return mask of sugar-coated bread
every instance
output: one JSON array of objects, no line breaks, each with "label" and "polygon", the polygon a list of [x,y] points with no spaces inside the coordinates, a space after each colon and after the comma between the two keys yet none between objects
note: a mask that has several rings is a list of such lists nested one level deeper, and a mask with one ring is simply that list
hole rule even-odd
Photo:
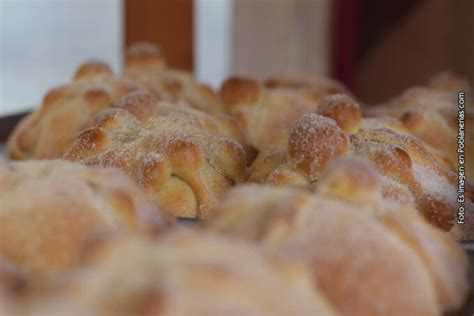
[{"label": "sugar-coated bread", "polygon": [[159,209],[150,196],[130,179],[117,170],[106,168],[101,169],[88,167],[70,162],[56,160],[32,161],[6,163],[0,160],[0,254],[23,270],[26,274],[37,277],[50,277],[62,272],[73,265],[80,254],[83,244],[96,235],[106,231],[113,230],[153,232],[165,228],[171,221],[169,215]]},{"label": "sugar-coated bread", "polygon": [[413,194],[417,202],[417,206],[427,219],[437,226],[447,229],[451,228],[455,220],[457,210],[456,175],[452,172],[440,166],[417,138],[407,135],[402,135],[387,129],[360,132],[352,136],[353,153],[369,158],[381,173],[407,186]]},{"label": "sugar-coated bread", "polygon": [[172,315],[256,315],[315,315],[328,316],[335,315],[323,296],[312,285],[306,270],[291,264],[275,264],[266,258],[254,247],[240,241],[232,241],[215,234],[179,229],[157,240],[126,236],[104,241],[89,252],[83,269],[57,289],[51,292],[50,300],[31,308],[33,316],[37,311],[69,316],[72,311],[78,315],[141,315],[145,316]]},{"label": "sugar-coated bread", "polygon": [[347,133],[353,133],[358,131],[361,127],[361,121],[362,121],[360,105],[354,100],[350,97],[346,95],[342,94],[335,94],[323,98],[318,108],[317,113],[323,116],[333,119],[342,130]]},{"label": "sugar-coated bread", "polygon": [[[469,97],[471,89],[470,83],[462,77],[449,72],[440,74],[432,78],[426,86],[414,87],[408,89],[384,104],[367,109],[367,114],[374,116],[390,116],[398,118],[410,133],[444,154],[449,161],[453,169],[457,171],[458,165],[458,131],[459,123],[458,119],[459,93],[464,91],[464,98],[462,102],[464,107],[462,116],[465,141],[464,149],[466,157],[474,155],[474,115],[474,104]],[[473,179],[474,164],[472,159],[466,159],[466,172],[469,179]]]},{"label": "sugar-coated bread", "polygon": [[126,49],[125,60],[127,70],[131,71],[135,71],[139,72],[144,70],[149,71],[160,71],[166,68],[166,58],[163,52],[159,46],[154,44],[150,42],[136,42]]},{"label": "sugar-coated bread", "polygon": [[114,75],[110,67],[101,61],[93,60],[85,63],[78,68],[71,83],[53,89],[44,96],[41,105],[18,124],[10,136],[8,143],[8,149],[10,156],[14,159],[31,159],[36,158],[43,159],[60,158],[71,145],[82,130],[88,128],[98,113],[114,106],[124,96],[134,90],[141,88],[146,90],[160,100],[175,102],[182,102],[198,109],[217,114],[226,113],[219,97],[210,87],[197,81],[192,74],[185,71],[166,68],[165,57],[159,48],[153,44],[144,42],[134,44],[127,50],[125,68],[121,75]]},{"label": "sugar-coated bread", "polygon": [[459,308],[463,303],[468,292],[467,259],[462,249],[450,235],[428,224],[413,210],[380,199],[381,187],[373,170],[358,184],[365,187],[354,192],[351,188],[356,178],[337,185],[332,181],[339,176],[338,166],[344,169],[349,165],[365,165],[360,159],[344,158],[338,160],[332,168],[326,172],[317,189],[318,194],[311,194],[306,191],[290,188],[253,185],[240,186],[228,191],[218,205],[215,216],[203,225],[207,228],[225,235],[256,243],[269,255],[276,258],[303,262],[311,269],[316,283],[340,315],[439,315],[443,312]]},{"label": "sugar-coated bread", "polygon": [[41,159],[60,158],[73,142],[82,130],[89,126],[96,114],[110,107],[128,93],[139,88],[133,82],[114,76],[109,66],[99,61],[90,61],[79,67],[71,83],[53,89],[46,94],[40,106],[21,120],[10,136],[8,142],[8,149],[10,156],[14,159]]},{"label": "sugar-coated bread", "polygon": [[318,79],[302,76],[282,76],[269,79],[265,85],[253,79],[237,77],[232,77],[226,80],[221,86],[220,93],[226,109],[239,121],[244,130],[247,142],[258,150],[262,150],[267,147],[298,119],[301,115],[317,111],[322,96],[345,92],[344,88],[338,84],[327,79]]},{"label": "sugar-coated bread", "polygon": [[126,54],[126,61],[123,76],[134,81],[158,99],[173,102],[184,102],[195,108],[211,113],[226,113],[218,95],[208,86],[200,82],[189,72],[183,70],[171,69],[165,67],[165,62],[164,57],[159,47],[151,43],[145,43],[141,42],[133,45],[128,48]]},{"label": "sugar-coated bread", "polygon": [[112,166],[120,168],[148,190],[161,205],[173,212],[176,216],[204,218],[212,211],[216,199],[219,194],[232,185],[243,181],[246,175],[246,159],[244,149],[235,139],[239,139],[240,131],[233,120],[223,115],[216,116],[184,106],[179,106],[164,102],[158,102],[146,92],[140,91],[125,97],[116,109],[105,112],[99,116],[94,126],[81,134],[75,143],[65,155],[66,159],[80,162],[87,165]]},{"label": "sugar-coated bread", "polygon": [[[388,101],[371,107],[360,102],[338,81],[301,74],[284,74],[262,81],[233,76],[223,82],[218,93],[188,71],[169,68],[162,48],[150,42],[139,42],[125,49],[123,68],[116,75],[108,64],[94,59],[79,66],[70,82],[46,93],[39,107],[20,121],[8,139],[7,149],[13,162],[0,160],[0,315],[105,316],[237,316],[286,315],[357,316],[429,316],[450,315],[461,308],[470,292],[468,259],[459,241],[474,239],[474,166],[474,105],[470,81],[452,72],[439,73],[422,86],[411,87]],[[201,219],[192,228],[180,225],[182,218]],[[463,188],[465,201],[459,201],[458,185]]]},{"label": "sugar-coated bread", "polygon": [[458,293],[466,293],[468,284],[466,277],[467,263],[464,252],[449,235],[424,222],[417,214],[414,207],[406,204],[392,203],[383,199],[384,189],[384,177],[376,173],[372,163],[360,157],[342,157],[333,161],[324,172],[315,190],[321,195],[337,199],[364,209],[368,209],[367,213],[378,216],[386,227],[395,233],[417,251],[432,274],[441,304],[447,309],[452,309],[458,307],[462,304],[463,297],[459,297]]},{"label": "sugar-coated bread", "polygon": [[327,163],[333,158],[347,153],[349,149],[349,137],[336,125],[335,121],[322,116],[317,115],[305,114],[299,119],[291,129],[289,133],[287,149],[288,151],[288,161],[290,165],[307,175],[310,181],[316,180]]},{"label": "sugar-coated bread", "polygon": [[[273,147],[261,152],[252,165],[248,181],[253,182],[298,186],[312,188],[320,179],[323,171],[330,161],[342,156],[357,156],[366,158],[373,163],[381,177],[384,198],[408,206],[414,206],[433,224],[446,230],[452,230],[457,238],[468,240],[474,238],[474,206],[472,202],[472,186],[466,185],[465,225],[456,225],[458,213],[457,194],[457,176],[438,162],[420,140],[409,134],[398,133],[392,128],[373,126],[364,130],[364,124],[359,132],[348,135],[332,120],[316,114],[304,114],[294,125]],[[351,175],[347,172],[338,178]],[[388,120],[379,125],[389,124]]]},{"label": "sugar-coated bread", "polygon": [[321,176],[317,184],[317,192],[324,195],[332,197],[336,199],[361,206],[374,207],[378,207],[383,200],[383,192],[384,188],[382,178],[376,171],[372,164],[368,160],[358,157],[345,157],[341,156],[331,161],[323,171]]}]

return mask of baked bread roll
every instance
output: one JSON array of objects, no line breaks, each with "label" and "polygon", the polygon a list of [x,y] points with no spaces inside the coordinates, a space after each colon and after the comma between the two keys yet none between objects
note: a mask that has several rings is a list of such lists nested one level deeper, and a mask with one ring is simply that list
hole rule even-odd
[{"label": "baked bread roll", "polygon": [[218,95],[208,86],[197,81],[194,77],[192,73],[182,70],[172,69],[165,67],[166,63],[163,55],[158,46],[151,43],[140,42],[133,45],[127,50],[125,68],[123,74],[125,78],[128,78],[138,83],[140,87],[146,90],[158,99],[175,103],[178,102],[184,102],[193,107],[211,113],[226,113]]},{"label": "baked bread roll", "polygon": [[33,161],[7,163],[0,160],[0,255],[14,263],[29,275],[40,278],[53,276],[62,272],[74,264],[84,243],[95,235],[107,230],[136,231],[153,231],[165,228],[170,222],[169,215],[160,210],[151,198],[130,179],[117,170],[92,168],[64,161]]},{"label": "baked bread roll", "polygon": [[265,85],[251,79],[235,77],[227,79],[221,87],[220,94],[226,108],[241,124],[246,136],[247,142],[258,150],[262,150],[273,142],[279,136],[281,132],[290,127],[303,113],[315,112],[318,107],[320,99],[325,95],[346,92],[343,86],[327,79],[318,79],[300,76],[283,76],[269,79]]},{"label": "baked bread roll", "polygon": [[137,85],[127,80],[114,76],[109,66],[99,61],[92,61],[82,65],[77,71],[72,82],[66,85],[55,88],[48,92],[43,99],[41,106],[23,118],[13,131],[8,140],[8,150],[12,159],[31,159],[36,158],[41,159],[60,158],[71,145],[82,130],[89,126],[96,114],[110,107],[131,91],[138,89]]},{"label": "baked bread roll", "polygon": [[[400,119],[404,126],[409,132],[440,151],[448,158],[453,169],[457,172],[458,166],[458,104],[459,92],[465,92],[463,117],[465,132],[465,144],[464,148],[466,157],[474,156],[474,127],[474,103],[469,100],[470,84],[462,78],[451,73],[443,73],[431,79],[427,86],[415,87],[406,90],[400,95],[382,105],[367,109],[367,114],[374,116],[391,116]],[[473,179],[474,164],[472,159],[465,159],[465,167],[468,179]]]},{"label": "baked bread roll", "polygon": [[[385,128],[364,129],[348,136],[333,120],[316,114],[305,114],[295,124],[274,146],[260,153],[250,171],[249,181],[282,185],[292,185],[310,188],[317,184],[324,169],[330,161],[340,156],[352,155],[365,157],[371,161],[382,176],[384,198],[412,207],[416,206],[431,223],[446,230],[451,230],[457,220],[457,180],[456,175],[439,164],[418,139],[410,135],[397,133],[393,129]],[[474,239],[474,207],[472,201],[474,189],[467,185],[466,218],[465,224],[458,227],[453,231],[459,239]]]},{"label": "baked bread roll", "polygon": [[191,73],[166,68],[165,58],[157,46],[149,43],[138,43],[127,50],[125,68],[121,76],[115,76],[108,65],[99,61],[90,61],[79,67],[71,83],[53,89],[46,94],[40,107],[27,116],[16,126],[8,141],[8,149],[10,156],[14,159],[29,159],[36,158],[43,159],[60,158],[71,145],[81,131],[88,128],[97,114],[113,106],[126,94],[141,87],[147,90],[159,99],[176,102],[184,102],[193,107],[213,113],[225,113],[222,104],[217,94],[209,87],[196,81]]},{"label": "baked bread roll", "polygon": [[204,112],[184,107],[179,107],[168,103],[158,102],[146,92],[140,91],[125,97],[118,108],[101,114],[93,127],[83,132],[64,157],[69,160],[78,161],[86,165],[113,166],[120,168],[148,190],[158,202],[177,216],[195,218],[205,218],[212,210],[217,196],[227,188],[236,183],[242,182],[246,175],[246,162],[245,153],[241,145],[230,137],[238,137],[238,130],[231,119],[221,116],[213,116]]},{"label": "baked bread roll", "polygon": [[[301,261],[309,266],[317,283],[335,309],[342,315],[438,315],[442,312],[459,308],[465,299],[468,291],[467,259],[461,247],[446,233],[428,224],[411,209],[383,200],[378,174],[364,161],[345,158],[333,162],[334,166],[323,176],[318,184],[318,194],[310,194],[306,191],[288,188],[249,185],[237,187],[227,192],[217,208],[216,215],[204,224],[208,229],[256,243],[272,257]],[[352,172],[350,176],[341,177],[345,171]],[[354,170],[354,164],[361,167],[363,171]]]},{"label": "baked bread roll", "polygon": [[145,316],[160,315],[283,315],[335,315],[324,299],[313,287],[305,270],[295,269],[290,265],[276,265],[267,260],[254,247],[238,241],[230,241],[215,235],[178,229],[170,234],[156,241],[130,236],[104,242],[90,252],[83,270],[62,287],[51,293],[51,301],[39,309],[34,307],[33,314],[38,311],[68,316],[72,310],[79,315],[141,315]]}]

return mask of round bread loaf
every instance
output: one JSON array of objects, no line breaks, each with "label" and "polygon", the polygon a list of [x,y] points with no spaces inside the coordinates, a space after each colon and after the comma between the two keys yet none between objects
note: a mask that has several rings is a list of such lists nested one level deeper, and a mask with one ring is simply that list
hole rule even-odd
[{"label": "round bread loaf", "polygon": [[43,159],[60,158],[71,145],[82,130],[88,127],[97,113],[109,108],[130,92],[139,88],[133,82],[114,76],[109,66],[99,61],[90,61],[79,67],[71,83],[53,89],[46,94],[40,106],[20,121],[11,134],[8,141],[8,150],[12,159]]},{"label": "round bread loaf", "polygon": [[[442,312],[459,308],[468,294],[467,259],[462,249],[450,235],[428,224],[412,209],[384,200],[379,176],[372,166],[363,158],[339,158],[330,164],[323,174],[316,187],[317,195],[291,188],[250,185],[236,187],[225,194],[217,209],[215,216],[203,224],[206,228],[226,235],[256,243],[269,255],[276,258],[304,262],[312,271],[317,284],[336,310],[342,315],[438,315]],[[359,172],[353,167],[360,167]]]},{"label": "round bread loaf", "polygon": [[57,289],[50,293],[50,300],[39,304],[33,308],[33,312],[61,315],[70,315],[71,310],[79,315],[141,315],[145,316],[172,315],[282,315],[314,315],[329,316],[334,314],[326,301],[311,284],[307,271],[300,266],[289,264],[275,264],[271,262],[250,245],[239,241],[231,241],[217,235],[183,229],[179,229],[157,240],[140,238],[129,235],[103,241],[90,250],[83,269]]},{"label": "round bread loaf", "polygon": [[343,156],[357,156],[366,158],[372,162],[381,177],[384,198],[419,210],[428,221],[445,230],[451,230],[457,238],[467,240],[474,238],[474,220],[473,187],[468,182],[466,188],[466,212],[464,225],[457,225],[457,176],[439,163],[421,141],[412,135],[397,133],[389,120],[366,122],[358,132],[348,135],[340,128],[334,120],[315,114],[304,114],[291,129],[269,148],[258,155],[250,170],[249,181],[279,185],[288,185],[312,188],[317,184],[325,167],[335,158]]},{"label": "round bread loaf", "polygon": [[[396,97],[379,106],[368,108],[365,114],[378,117],[383,116],[390,116],[398,118],[409,132],[445,155],[453,170],[457,171],[458,165],[458,141],[459,115],[463,122],[462,126],[464,133],[464,149],[466,157],[470,157],[474,155],[474,103],[469,98],[471,88],[470,83],[464,78],[449,72],[439,74],[432,78],[426,86],[411,87]],[[465,168],[468,179],[473,179],[474,164],[472,159],[465,159]],[[462,116],[458,113],[460,101],[462,105]],[[460,93],[464,93],[461,97]]]},{"label": "round bread loaf", "polygon": [[57,160],[45,161],[32,161],[6,163],[0,160],[0,254],[17,265],[29,275],[40,277],[47,277],[57,275],[75,264],[85,243],[97,235],[109,231],[132,231],[153,232],[165,228],[171,221],[168,214],[160,210],[149,195],[121,172],[110,168],[92,168],[69,162]]},{"label": "round bread loaf", "polygon": [[123,73],[124,77],[132,80],[155,97],[161,100],[172,102],[183,102],[197,109],[216,114],[225,112],[221,101],[217,94],[209,86],[199,82],[195,79],[192,73],[183,70],[171,69],[165,67],[165,59],[159,47],[151,43],[145,42],[140,42],[134,44],[127,49],[125,67]]},{"label": "round bread loaf", "polygon": [[262,150],[270,145],[303,114],[316,111],[322,96],[327,95],[346,92],[345,88],[339,84],[328,79],[319,79],[300,75],[298,76],[283,76],[272,78],[263,84],[251,79],[236,77],[229,78],[223,84],[220,90],[220,94],[226,108],[240,123],[244,131],[247,142],[258,150]]},{"label": "round bread loaf", "polygon": [[212,211],[217,195],[232,185],[243,181],[246,175],[246,160],[244,148],[234,140],[240,138],[240,131],[233,120],[225,115],[215,116],[184,106],[180,106],[164,102],[158,102],[149,94],[143,91],[137,91],[125,97],[117,108],[105,112],[98,117],[94,126],[84,131],[64,157],[69,160],[78,161],[87,165],[119,167],[148,190],[158,202],[177,216],[195,218],[204,218]]}]

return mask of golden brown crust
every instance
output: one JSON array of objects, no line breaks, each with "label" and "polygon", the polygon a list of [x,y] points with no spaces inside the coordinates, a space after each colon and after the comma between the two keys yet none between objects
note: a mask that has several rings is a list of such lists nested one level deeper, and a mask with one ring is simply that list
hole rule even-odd
[{"label": "golden brown crust", "polygon": [[164,58],[159,47],[151,43],[145,42],[132,45],[127,51],[125,67],[123,73],[124,77],[132,80],[155,97],[161,100],[172,102],[183,102],[195,108],[211,113],[225,113],[220,100],[216,93],[208,86],[197,81],[194,77],[192,73],[180,70],[166,68]]},{"label": "golden brown crust", "polygon": [[152,116],[156,108],[157,99],[150,94],[142,90],[138,90],[140,91],[133,92],[126,96],[118,103],[117,108],[121,108],[125,109],[132,114],[139,120],[142,122],[146,121],[150,116]]},{"label": "golden brown crust", "polygon": [[101,61],[97,60],[92,60],[87,62],[86,62],[79,67],[76,71],[76,72],[74,76],[74,80],[77,80],[82,79],[89,76],[94,76],[102,74],[108,75],[112,75],[113,74],[112,70],[109,65]]},{"label": "golden brown crust", "polygon": [[336,94],[334,95],[327,96],[322,99],[317,111],[317,113],[323,116],[333,119],[341,129],[345,132],[349,134],[354,133],[360,130],[361,124],[361,113],[359,104],[347,95]]},{"label": "golden brown crust", "polygon": [[224,117],[214,116],[188,107],[175,105],[164,102],[158,102],[144,91],[138,91],[124,98],[116,109],[105,112],[98,117],[95,126],[83,132],[65,156],[67,160],[79,161],[87,165],[114,166],[122,169],[154,195],[158,202],[178,216],[203,218],[212,210],[216,197],[224,190],[235,183],[243,181],[246,171],[245,153],[241,145],[232,139],[240,137],[236,123]]},{"label": "golden brown crust", "polygon": [[[462,305],[468,291],[466,256],[458,244],[448,235],[428,224],[413,211],[387,202],[376,204],[358,203],[362,192],[345,191],[345,203],[339,197],[341,187],[329,187],[326,182],[319,183],[324,187],[317,187],[320,194],[314,195],[294,189],[247,185],[230,190],[219,204],[217,215],[205,224],[206,228],[231,236],[255,242],[272,256],[304,262],[312,269],[316,282],[332,304],[341,315],[438,315],[443,311],[452,310]],[[380,194],[380,186],[368,181],[365,194],[372,197]],[[334,167],[328,172],[327,179],[337,177],[339,170]],[[350,162],[343,159],[338,162],[342,168]]]},{"label": "golden brown crust", "polygon": [[[411,135],[413,136],[400,119],[393,117],[385,117],[363,118],[362,121],[361,130],[368,131],[366,130],[389,129],[399,134],[406,135]],[[453,166],[447,155],[443,152],[438,149],[431,146],[427,142],[422,142],[423,146],[436,161],[440,165],[449,170],[453,170]]]},{"label": "golden brown crust", "polygon": [[325,80],[319,80],[311,77],[307,78],[299,76],[294,78],[290,76],[286,77],[282,77],[269,80],[265,85],[254,80],[240,77],[231,77],[222,84],[220,94],[226,108],[239,122],[244,130],[247,142],[258,150],[263,150],[267,148],[298,120],[301,115],[314,112],[318,109],[319,103],[324,96],[337,93],[343,93],[343,88],[339,89],[336,84]]},{"label": "golden brown crust", "polygon": [[165,57],[160,47],[152,43],[148,42],[137,42],[127,48],[126,53],[126,57],[125,62],[127,68],[134,68],[138,69],[143,68],[147,69],[160,70],[165,68],[166,64]]},{"label": "golden brown crust", "polygon": [[[458,162],[457,150],[458,108],[458,93],[462,91],[468,94],[471,89],[470,84],[466,79],[451,72],[446,72],[433,77],[426,86],[409,88],[398,96],[382,105],[370,109],[367,114],[379,117],[388,115],[399,119],[409,133],[417,137],[435,150],[430,150],[436,159],[452,170],[457,170]],[[474,115],[471,102],[467,98],[465,101],[466,139],[471,139],[473,134],[469,127],[469,123]],[[472,179],[471,162],[467,161],[468,178]],[[466,155],[474,152],[473,146],[467,146]]]},{"label": "golden brown crust", "polygon": [[258,102],[263,92],[263,87],[258,81],[246,78],[240,77],[231,77],[225,81],[222,85],[220,92],[224,102],[226,106],[231,112],[238,111],[242,107],[248,107]]},{"label": "golden brown crust", "polygon": [[124,236],[106,242],[90,252],[84,270],[73,278],[49,298],[49,303],[31,310],[66,311],[80,311],[79,314],[96,315],[274,315],[335,315],[325,300],[312,286],[306,270],[291,264],[276,264],[269,261],[253,247],[242,242],[228,240],[210,233],[196,232],[182,229],[173,232],[157,240],[138,238],[134,236]]},{"label": "golden brown crust", "polygon": [[[429,221],[441,228],[448,230],[453,227],[457,211],[456,194],[456,176],[451,172],[440,166],[424,147],[418,139],[408,135],[401,135],[389,130],[378,130],[366,131],[353,135],[354,150],[357,154],[361,154],[371,159],[380,172],[406,185],[414,195],[419,209]],[[379,150],[369,149],[378,147]]]},{"label": "golden brown crust", "polygon": [[459,245],[449,234],[442,232],[427,224],[410,209],[400,208],[396,208],[393,212],[389,212],[382,217],[381,220],[385,227],[395,233],[408,245],[418,253],[433,279],[433,283],[437,291],[438,301],[444,310],[456,310],[461,306],[466,298],[465,296],[469,289],[469,285],[467,277],[468,262],[464,251]]},{"label": "golden brown crust", "polygon": [[5,165],[0,171],[0,177],[5,185],[0,188],[0,253],[23,269],[29,274],[37,276],[51,276],[61,272],[73,265],[83,243],[97,233],[108,230],[150,231],[166,227],[170,220],[169,216],[161,211],[149,196],[119,171],[108,169],[89,168],[74,163],[59,161],[38,161],[16,162]]},{"label": "golden brown crust", "polygon": [[339,200],[353,203],[360,205],[377,206],[382,197],[379,188],[381,185],[379,176],[369,161],[356,157],[339,157],[329,163],[324,170],[317,187],[318,193],[329,196]]},{"label": "golden brown crust", "polygon": [[[248,180],[254,182],[314,188],[315,183],[320,180],[321,173],[328,162],[340,156],[353,155],[363,157],[372,162],[382,176],[382,197],[411,207],[415,203],[418,210],[433,224],[446,230],[450,230],[459,238],[472,240],[471,219],[467,220],[467,225],[454,225],[457,217],[456,175],[438,163],[421,141],[409,134],[402,134],[395,132],[390,120],[364,122],[361,131],[348,136],[329,118],[320,117],[315,114],[305,114],[291,129],[288,136],[284,136],[272,147],[260,153],[252,166]],[[343,181],[352,181],[349,170],[338,177],[340,185],[351,185]],[[473,206],[469,191],[466,208],[470,210]],[[356,182],[352,186],[356,187],[357,179],[353,177]],[[469,211],[468,218],[472,217]],[[360,177],[360,182],[365,178]]]},{"label": "golden brown crust", "polygon": [[363,155],[372,161],[380,173],[385,175],[408,187],[414,196],[419,210],[433,224],[446,230],[450,230],[453,226],[457,212],[455,180],[455,175],[451,172],[440,166],[416,138],[408,135],[401,135],[389,130],[382,129],[362,132],[353,136],[352,143],[354,152],[359,155]]},{"label": "golden brown crust", "polygon": [[[254,162],[251,168],[248,180],[252,182],[268,182],[270,178],[279,180],[271,183],[282,185],[295,185],[294,179],[299,184],[298,176],[281,177],[273,173],[279,173],[286,169],[285,174],[289,175],[288,171],[296,172],[306,179],[305,184],[309,185],[313,182],[318,180],[323,169],[330,160],[342,155],[347,154],[350,148],[349,137],[339,128],[334,120],[313,113],[311,114],[306,114],[300,117],[286,135],[284,134],[270,146],[266,150],[262,151]],[[290,180],[290,182],[285,182],[285,180]]]},{"label": "golden brown crust", "polygon": [[21,121],[10,136],[8,144],[8,148],[11,158],[18,159],[39,158],[43,159],[60,158],[71,145],[80,132],[90,126],[92,121],[97,114],[113,106],[126,94],[141,87],[146,89],[157,98],[174,102],[183,102],[193,107],[213,113],[224,113],[221,102],[215,92],[209,87],[196,81],[192,75],[184,71],[165,69],[165,63],[163,55],[158,47],[149,43],[138,43],[127,50],[126,65],[123,75],[119,77],[114,76],[109,66],[101,61],[89,61],[79,67],[71,83],[54,89],[47,93],[40,107]]},{"label": "golden brown crust", "polygon": [[142,90],[138,90],[127,95],[118,103],[117,107],[125,110],[133,114],[141,122],[145,122],[153,116],[185,117],[187,119],[192,121],[211,135],[226,137],[230,138],[240,143],[244,143],[242,132],[236,120],[226,114],[219,113],[214,115],[195,109],[184,104],[174,104],[166,102],[158,102],[157,99],[147,92]]},{"label": "golden brown crust", "polygon": [[126,94],[139,87],[129,81],[114,77],[108,65],[98,62],[88,62],[80,67],[75,76],[75,80],[67,85],[56,88],[47,93],[40,107],[24,118],[15,128],[8,140],[8,150],[11,157],[15,159],[30,159],[34,158],[49,159],[61,157],[74,141],[81,131],[89,126],[96,115],[102,111],[111,107]]},{"label": "golden brown crust", "polygon": [[169,69],[166,69],[156,73],[144,71],[138,72],[126,72],[125,76],[130,78],[138,83],[145,89],[159,99],[172,102],[183,102],[194,108],[210,113],[226,113],[217,94],[208,86],[197,81],[191,73],[185,71]]},{"label": "golden brown crust", "polygon": [[[431,273],[438,292],[438,300],[445,310],[455,309],[462,305],[464,297],[457,294],[467,292],[468,286],[465,273],[467,268],[467,259],[463,251],[449,235],[425,223],[414,211],[413,207],[400,207],[400,203],[392,204],[380,199],[383,188],[383,181],[370,164],[359,158],[337,158],[325,172],[325,177],[318,183],[317,192],[339,199],[354,205],[370,207],[378,211],[383,210],[381,214],[375,213],[386,228],[395,233],[412,248],[417,251]],[[337,179],[343,183],[335,186],[328,186],[328,181],[330,185]],[[357,186],[356,190],[354,186],[347,185],[348,181]],[[458,268],[464,272],[459,273]],[[345,172],[348,176],[342,176]]]},{"label": "golden brown crust", "polygon": [[289,133],[288,146],[288,161],[290,165],[295,167],[309,177],[310,181],[317,180],[325,166],[329,161],[335,157],[345,154],[349,149],[349,139],[345,133],[336,125],[335,121],[315,114],[305,114],[299,119],[291,129]]}]

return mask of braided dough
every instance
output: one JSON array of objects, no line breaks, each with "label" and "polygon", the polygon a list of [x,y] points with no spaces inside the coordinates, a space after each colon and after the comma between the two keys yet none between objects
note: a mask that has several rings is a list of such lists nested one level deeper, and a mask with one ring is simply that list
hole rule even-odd
[{"label": "braided dough", "polygon": [[90,168],[69,162],[49,160],[51,161],[0,162],[0,254],[14,263],[31,276],[46,277],[55,275],[65,270],[74,264],[84,243],[96,234],[107,230],[148,231],[165,228],[170,221],[168,215],[160,210],[149,196],[132,181],[118,171],[111,169]]},{"label": "braided dough", "polygon": [[77,71],[72,82],[66,85],[55,88],[48,92],[44,98],[40,107],[24,118],[15,128],[8,140],[8,149],[10,156],[14,159],[30,159],[35,158],[44,159],[57,158],[61,157],[74,141],[81,131],[89,126],[93,117],[98,113],[112,106],[128,93],[139,88],[135,83],[114,76],[109,66],[98,61],[91,61],[81,66]]},{"label": "braided dough", "polygon": [[144,89],[160,100],[175,102],[182,101],[195,108],[211,113],[224,113],[224,108],[217,94],[208,86],[197,81],[192,74],[186,71],[166,68],[165,58],[158,47],[150,43],[136,43],[129,48],[126,53],[126,62],[123,76],[136,82]]},{"label": "braided dough", "polygon": [[[327,112],[333,119],[315,114],[304,114],[291,129],[270,147],[260,153],[252,166],[248,180],[252,182],[263,182],[282,185],[293,185],[309,187],[318,181],[326,165],[336,157],[350,155],[361,156],[371,160],[383,178],[384,197],[402,204],[416,206],[431,223],[446,230],[452,229],[456,219],[457,209],[456,193],[457,179],[455,174],[443,166],[443,156],[434,156],[424,143],[408,133],[395,121],[386,118],[365,120],[354,114],[358,108],[347,96],[330,96],[323,99],[322,104],[329,104],[318,109],[322,113]],[[455,226],[453,231],[459,239],[474,239],[474,207],[472,202],[474,190],[471,184],[467,184],[466,225]],[[328,112],[323,109],[333,107]],[[348,109],[353,109],[352,115]]]},{"label": "braided dough", "polygon": [[36,158],[43,159],[60,158],[76,139],[79,133],[90,126],[97,114],[114,106],[123,97],[129,93],[140,88],[146,89],[150,93],[159,99],[175,102],[182,102],[199,109],[215,114],[224,113],[224,109],[217,94],[209,87],[200,83],[188,72],[165,68],[165,59],[158,47],[149,43],[138,43],[127,49],[125,70],[120,76],[114,75],[108,65],[99,61],[90,61],[79,67],[71,83],[53,89],[46,94],[40,107],[24,118],[16,127],[10,136],[8,143],[8,149],[10,156],[14,159],[29,159]]},{"label": "braided dough", "polygon": [[468,292],[467,269],[467,259],[461,247],[446,233],[428,224],[412,210],[382,199],[382,189],[377,173],[366,160],[351,158],[338,158],[324,174],[317,186],[317,194],[289,188],[252,185],[241,186],[228,191],[218,206],[215,216],[205,223],[206,228],[230,236],[238,237],[259,244],[270,256],[304,262],[311,268],[317,284],[336,310],[342,315],[438,315],[443,311],[455,309],[461,306]]},{"label": "braided dough", "polygon": [[119,167],[149,191],[161,205],[173,212],[176,216],[204,218],[212,211],[217,196],[228,187],[244,180],[246,173],[246,162],[245,153],[241,145],[230,137],[239,138],[239,130],[231,118],[224,116],[215,116],[187,107],[181,107],[167,103],[159,102],[145,92],[139,91],[124,98],[118,108],[103,113],[97,120],[95,126],[83,132],[65,156],[67,160],[79,161],[84,164],[91,165]]},{"label": "braided dough", "polygon": [[[296,269],[291,265],[274,265],[251,246],[238,241],[230,241],[220,236],[183,230],[178,230],[157,240],[138,238],[131,236],[105,241],[90,252],[84,270],[57,291],[56,298],[52,297],[49,307],[57,316],[62,310],[66,316],[72,311],[76,311],[78,315],[171,315],[282,315],[313,315],[330,316],[334,314],[324,299],[312,287],[305,270]],[[48,303],[41,311],[47,314]]]},{"label": "braided dough", "polygon": [[[468,98],[471,90],[469,83],[462,78],[451,73],[443,73],[431,79],[427,86],[415,87],[406,90],[399,96],[382,105],[367,109],[367,114],[378,117],[383,116],[390,116],[398,118],[410,133],[443,153],[447,158],[452,169],[457,171],[458,165],[457,138],[458,134],[458,93],[462,91],[466,93],[464,118],[465,124],[465,151],[466,157],[474,156],[474,117],[474,103]],[[468,179],[473,179],[474,160],[467,158],[466,163],[466,170]]]},{"label": "braided dough", "polygon": [[302,114],[315,111],[318,107],[320,99],[325,95],[346,92],[343,86],[327,79],[317,79],[299,76],[283,76],[267,80],[265,85],[250,79],[234,77],[225,81],[221,87],[220,94],[226,108],[240,123],[244,130],[247,142],[258,150],[262,150],[274,141],[283,131],[291,126]]}]

